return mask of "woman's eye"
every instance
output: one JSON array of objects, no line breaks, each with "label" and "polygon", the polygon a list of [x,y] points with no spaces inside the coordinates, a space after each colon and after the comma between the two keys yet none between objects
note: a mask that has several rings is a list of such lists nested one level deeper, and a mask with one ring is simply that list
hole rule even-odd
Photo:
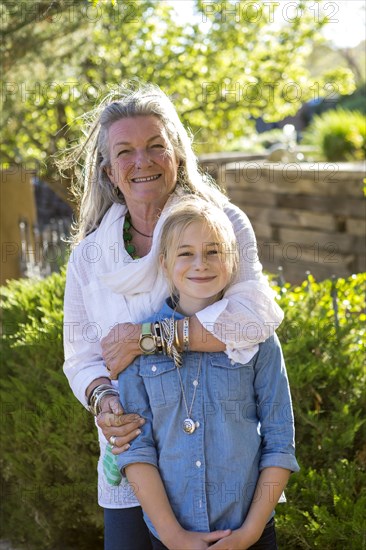
[{"label": "woman's eye", "polygon": [[164,145],[162,144],[160,144],[156,143],[158,144],[154,144],[150,147],[153,148],[164,148]]},{"label": "woman's eye", "polygon": [[215,255],[219,254],[219,251],[217,249],[213,249],[208,251],[207,250],[207,255]]},{"label": "woman's eye", "polygon": [[129,150],[122,150],[118,152],[117,157],[121,155],[123,155],[129,153]]},{"label": "woman's eye", "polygon": [[178,258],[179,257],[191,256],[192,254],[191,252],[185,251],[187,252],[182,252],[178,254]]}]

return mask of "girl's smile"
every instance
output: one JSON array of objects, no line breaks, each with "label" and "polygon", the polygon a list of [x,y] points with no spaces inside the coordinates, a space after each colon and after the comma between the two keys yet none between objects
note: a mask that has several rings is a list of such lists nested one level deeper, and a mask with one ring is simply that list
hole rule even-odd
[{"label": "girl's smile", "polygon": [[231,277],[223,252],[224,243],[217,242],[217,234],[203,222],[192,222],[182,233],[171,270],[167,275],[179,295],[178,310],[187,315],[191,315],[213,303],[219,298],[222,291],[227,285]]}]

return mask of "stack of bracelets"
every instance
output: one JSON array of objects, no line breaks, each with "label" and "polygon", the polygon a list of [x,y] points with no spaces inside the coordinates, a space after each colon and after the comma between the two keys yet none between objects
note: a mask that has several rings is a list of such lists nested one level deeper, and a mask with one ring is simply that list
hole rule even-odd
[{"label": "stack of bracelets", "polygon": [[177,321],[173,318],[165,318],[160,321],[153,322],[152,327],[155,339],[156,347],[156,353],[168,355],[173,359],[176,366],[181,368],[182,364],[181,352],[189,352],[189,318],[185,317],[183,320],[183,343],[182,345],[179,339]]},{"label": "stack of bracelets", "polygon": [[[151,334],[155,344],[155,348],[150,353],[164,354],[172,358],[177,368],[182,366],[181,352],[189,352],[189,317],[183,318],[183,344],[180,342],[177,325],[178,321],[173,318],[165,318],[160,321],[156,321],[150,324]],[[101,402],[104,397],[108,395],[119,396],[117,388],[107,384],[101,384],[93,389],[88,399],[88,404],[90,412],[96,417],[101,411]]]},{"label": "stack of bracelets", "polygon": [[108,384],[102,384],[95,387],[92,391],[89,397],[88,402],[89,409],[92,414],[96,417],[101,411],[101,401],[105,396],[110,395],[119,396],[118,390],[114,387]]}]

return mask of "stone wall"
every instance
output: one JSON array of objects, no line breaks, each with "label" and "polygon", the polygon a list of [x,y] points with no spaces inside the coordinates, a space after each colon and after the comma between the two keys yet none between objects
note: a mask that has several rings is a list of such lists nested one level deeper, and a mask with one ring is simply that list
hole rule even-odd
[{"label": "stone wall", "polygon": [[290,163],[286,164],[272,163],[264,159],[232,162],[220,167],[218,180],[226,189],[231,200],[247,214],[253,225],[258,241],[260,258],[265,269],[275,274],[281,265],[285,280],[295,284],[304,281],[308,270],[319,280],[332,276],[345,277],[357,272],[366,271],[365,236],[366,232],[365,209],[365,199],[363,193],[363,180],[365,176],[365,166],[361,163]]}]

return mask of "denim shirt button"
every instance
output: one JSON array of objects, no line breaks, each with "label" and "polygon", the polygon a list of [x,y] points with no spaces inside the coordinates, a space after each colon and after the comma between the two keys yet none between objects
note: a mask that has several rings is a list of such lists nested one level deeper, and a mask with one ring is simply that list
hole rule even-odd
[{"label": "denim shirt button", "polygon": [[198,468],[201,467],[201,463],[202,465],[201,461],[197,460],[196,463],[195,463]]},{"label": "denim shirt button", "polygon": [[154,373],[157,369],[157,368],[154,364],[151,369]]}]

